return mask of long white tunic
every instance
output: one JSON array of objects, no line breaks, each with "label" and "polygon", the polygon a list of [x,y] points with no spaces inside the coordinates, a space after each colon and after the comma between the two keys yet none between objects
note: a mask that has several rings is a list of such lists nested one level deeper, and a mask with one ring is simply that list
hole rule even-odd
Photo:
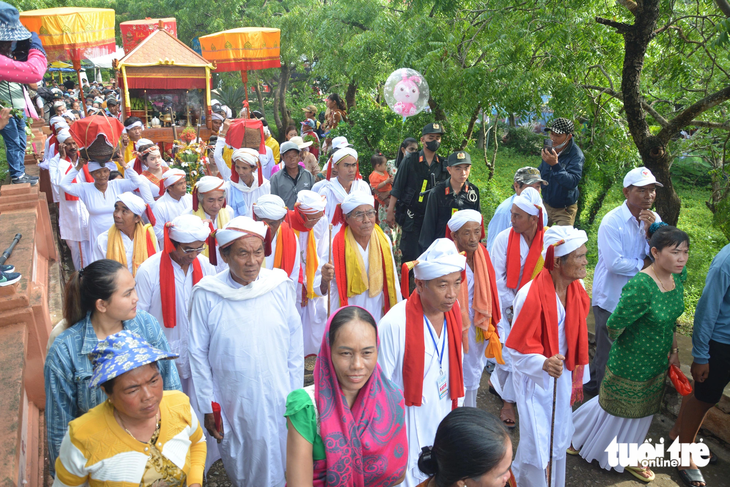
[{"label": "long white tunic", "polygon": [[203,278],[193,290],[189,343],[190,365],[197,399],[201,414],[212,413],[211,401],[221,404],[224,433],[224,439],[219,446],[226,472],[235,486],[247,485],[265,487],[284,486],[284,479],[287,428],[284,416],[286,399],[290,392],[303,386],[303,356],[301,322],[295,307],[294,286],[282,270],[261,269],[258,279],[245,287],[236,283],[227,271]]},{"label": "long white tunic", "polygon": [[[131,168],[125,170],[125,179],[116,179],[108,182],[107,190],[103,193],[96,188],[93,182],[73,184],[78,172],[75,167],[61,178],[60,187],[67,193],[79,197],[84,204],[89,214],[88,239],[91,247],[98,240],[98,236],[109,229],[114,223],[113,219],[114,205],[118,195],[128,191],[132,191],[138,187],[142,178]],[[95,260],[91,260],[87,265]]]},{"label": "long white tunic", "polygon": [[[538,354],[522,354],[505,346],[507,353],[511,355],[513,365],[512,376],[518,409],[520,414],[520,440],[514,460],[515,463],[531,465],[544,471],[550,459],[549,451],[553,392],[555,381],[542,367],[548,357]],[[570,402],[572,386],[572,372],[564,368],[563,373],[557,380],[557,393],[555,409],[555,420],[553,454],[553,459],[558,462],[555,466],[562,465],[574,431]],[[565,309],[556,293],[558,320],[559,353],[565,356],[567,352],[565,328]],[[533,282],[529,282],[517,294],[514,301],[514,315],[516,320],[521,311],[530,288]],[[564,475],[557,474],[555,487],[564,487]],[[583,384],[590,379],[589,367],[584,367]],[[518,485],[534,485],[530,482],[516,478]]]},{"label": "long white tunic", "polygon": [[[471,391],[479,389],[482,374],[487,360],[485,354],[488,342],[485,340],[480,343],[476,343],[476,327],[471,325],[468,332],[469,342],[469,352],[463,356],[463,366],[465,389]],[[474,287],[474,275],[472,270],[467,264],[466,272],[468,288],[469,306],[469,315],[473,323],[474,317],[473,305]]]},{"label": "long white tunic", "polygon": [[185,214],[190,213],[192,209],[192,195],[188,194],[183,195],[178,201],[170,196],[169,192],[165,192],[165,194],[158,199],[153,206],[153,211],[156,221],[154,228],[155,234],[161,247],[164,247],[164,225],[178,216]]},{"label": "long white tunic", "polygon": [[[51,181],[53,190],[58,193],[59,213],[59,225],[61,238],[65,240],[76,241],[88,241],[89,235],[89,214],[84,203],[80,200],[70,201],[66,200],[66,193],[60,186],[60,181],[67,171],[73,170],[73,166],[69,160],[58,160],[55,176],[52,172]],[[85,183],[84,173],[79,173],[76,178],[76,183]]]},{"label": "long white tunic", "polygon": [[[502,317],[498,325],[498,331],[501,343],[505,343],[511,329],[511,324],[507,317],[506,309],[512,306],[517,291],[506,286],[507,275],[507,255],[510,227],[499,233],[493,244],[493,250],[490,254],[495,272],[496,283],[499,295]],[[510,402],[515,402],[514,392],[510,375],[512,367],[511,355],[503,353],[504,365],[496,363],[495,370],[491,383],[503,400]],[[520,280],[526,259],[529,252],[529,246],[524,237],[520,236]]]},{"label": "long white tunic", "polygon": [[[232,172],[236,167],[229,168],[223,158],[223,151],[225,147],[225,138],[222,137],[217,140],[214,153],[214,161],[222,179],[228,182],[227,191],[227,201],[229,205],[234,208],[235,216],[248,216],[253,215],[253,204],[257,201],[259,197],[265,194],[270,194],[270,181],[265,176],[261,185],[258,184],[258,178],[257,171],[254,169],[254,179],[250,186],[242,181],[235,183],[231,180]],[[268,168],[263,164],[269,160],[260,154],[259,159],[262,166],[262,175],[267,174]],[[271,156],[273,159],[273,152]]]},{"label": "long white tunic", "polygon": [[[348,298],[348,305],[354,305],[359,306],[369,311],[377,323],[383,316],[384,298],[382,290],[375,296],[370,298],[368,290],[362,293]],[[331,302],[331,311],[338,309],[341,305],[338,290],[337,282],[334,278],[331,282],[330,298]],[[364,249],[357,243],[357,248],[360,252],[366,273],[369,273],[369,261],[368,257],[369,245]],[[395,287],[398,303],[402,300],[400,285],[397,281]],[[394,259],[392,258],[392,263],[394,274],[397,280],[398,273],[397,273]],[[389,238],[386,234],[387,244],[392,246]],[[392,309],[395,303],[390,303]]]},{"label": "long white tunic", "polygon": [[[303,283],[297,283],[296,294],[297,309],[300,314],[302,321],[304,352],[305,356],[318,354],[327,318],[327,297],[325,296],[308,299],[306,306],[302,308],[303,294]],[[307,245],[310,232],[314,232],[315,241],[317,245],[317,253],[318,263],[313,282],[314,293],[319,295],[321,291],[321,270],[323,265],[329,261],[328,226],[326,219],[321,218],[309,232],[300,232],[298,239],[299,245],[302,273],[306,281]]]},{"label": "long white tunic", "polygon": [[[228,269],[228,265],[224,262],[220,254],[220,249],[216,244],[216,250],[217,264],[215,267],[217,272],[221,272]],[[217,217],[213,218],[209,215],[207,213],[203,212],[205,219],[211,220],[213,225],[214,230],[218,230],[218,226]],[[234,218],[233,211],[230,207],[225,207],[219,211],[227,211],[229,215],[229,220]],[[190,212],[193,214],[192,206]]]},{"label": "long white tunic", "polygon": [[[299,241],[297,238],[296,243],[296,256],[293,268],[288,277],[293,283],[297,284],[298,282],[301,264],[301,258]],[[265,257],[264,263],[264,267],[268,269],[273,269],[277,243],[279,233],[281,230],[281,225],[272,239],[271,246],[271,254]]]},{"label": "long white tunic", "polygon": [[[433,445],[436,431],[440,422],[452,409],[452,402],[448,394],[440,400],[437,385],[440,370],[438,354],[443,346],[444,353],[440,364],[447,379],[449,372],[449,350],[448,341],[447,327],[443,327],[439,337],[433,328],[423,319],[423,327],[425,350],[422,406],[406,406],[405,411],[408,445],[408,464],[403,487],[415,487],[428,477],[418,469],[417,462],[422,447]],[[378,331],[380,342],[378,361],[384,375],[396,384],[402,391],[404,386],[403,375],[403,366],[406,336],[406,301],[402,301],[390,310],[378,323]],[[431,332],[439,349],[438,353],[431,337]]]}]

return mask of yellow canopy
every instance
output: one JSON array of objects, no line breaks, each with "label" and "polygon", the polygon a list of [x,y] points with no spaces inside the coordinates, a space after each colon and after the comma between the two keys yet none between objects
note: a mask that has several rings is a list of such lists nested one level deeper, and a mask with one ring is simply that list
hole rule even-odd
[{"label": "yellow canopy", "polygon": [[199,37],[203,58],[216,63],[216,71],[245,71],[280,67],[280,30],[275,28],[257,27],[245,27],[220,32]]}]

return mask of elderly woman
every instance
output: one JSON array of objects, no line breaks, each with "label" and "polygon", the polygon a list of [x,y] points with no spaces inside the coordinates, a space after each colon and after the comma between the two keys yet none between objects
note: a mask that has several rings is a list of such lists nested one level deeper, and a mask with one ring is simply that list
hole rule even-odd
[{"label": "elderly woman", "polygon": [[397,387],[383,375],[377,362],[378,348],[377,327],[372,315],[361,307],[349,306],[336,310],[327,324],[314,372],[315,384],[292,392],[287,399],[287,483],[290,487],[339,486],[365,485],[375,487],[396,485],[403,481],[407,462],[407,438],[405,426],[404,399]]},{"label": "elderly woman", "polygon": [[[369,193],[356,192],[347,195],[338,211],[342,214],[345,222],[333,240],[332,249],[335,277],[330,294],[331,310],[350,304],[361,306],[369,311],[377,321],[403,298],[397,280],[397,273],[390,240],[375,223],[374,197]],[[337,219],[342,220],[338,214]]]},{"label": "elderly woman", "polygon": [[186,395],[177,391],[164,392],[158,362],[178,358],[175,354],[152,347],[140,335],[125,329],[98,343],[90,355],[94,367],[89,387],[101,387],[108,399],[81,417],[71,421],[62,442],[60,455],[56,460],[56,485],[87,485],[91,487],[113,484],[121,485],[198,487],[202,484],[206,445],[201,426]]},{"label": "elderly woman", "polygon": [[[89,387],[93,368],[88,355],[100,341],[113,334],[123,330],[129,330],[138,334],[154,347],[167,351],[169,347],[159,323],[145,311],[137,311],[137,298],[134,279],[129,271],[119,262],[105,259],[93,263],[71,276],[64,293],[64,319],[68,327],[55,339],[48,352],[44,368],[46,403],[46,426],[51,470],[55,463],[63,437],[70,421],[79,417],[105,400],[105,396],[99,387]],[[171,362],[159,364],[165,390],[181,390],[181,385],[177,371]]]},{"label": "elderly woman", "polygon": [[[589,462],[597,459],[602,468],[609,470],[608,447],[611,442],[643,444],[654,415],[660,411],[668,367],[672,364],[679,366],[676,332],[676,319],[684,312],[683,283],[686,275],[684,270],[689,253],[689,237],[685,232],[662,223],[654,223],[649,227],[652,264],[638,273],[624,286],[617,306],[607,323],[609,335],[613,341],[606,368],[606,375],[600,387],[599,394],[576,410],[572,417],[575,429],[569,454],[580,455]],[[618,472],[627,471],[643,482],[651,482],[656,476],[649,468],[639,465],[635,467],[618,465],[613,468]],[[689,480],[699,484],[704,482],[700,475]]]},{"label": "elderly woman", "polygon": [[143,224],[142,215],[147,214],[154,224],[154,217],[150,208],[142,199],[129,191],[117,196],[114,207],[114,224],[97,238],[95,249],[95,260],[106,258],[120,262],[135,276],[138,268],[144,261],[158,251],[158,244],[152,224]]},{"label": "elderly woman", "polygon": [[418,462],[419,469],[430,477],[417,487],[462,487],[469,486],[500,487],[516,485],[510,471],[512,459],[512,444],[508,432],[498,419],[487,412],[474,408],[457,408],[447,415],[439,424],[432,447],[423,449]]}]

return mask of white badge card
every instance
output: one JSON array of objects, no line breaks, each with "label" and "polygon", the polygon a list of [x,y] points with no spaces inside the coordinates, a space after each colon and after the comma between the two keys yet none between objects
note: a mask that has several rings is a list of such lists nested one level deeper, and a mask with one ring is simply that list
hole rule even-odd
[{"label": "white badge card", "polygon": [[441,370],[437,379],[437,386],[439,394],[439,400],[444,399],[448,394],[448,390],[447,377]]}]

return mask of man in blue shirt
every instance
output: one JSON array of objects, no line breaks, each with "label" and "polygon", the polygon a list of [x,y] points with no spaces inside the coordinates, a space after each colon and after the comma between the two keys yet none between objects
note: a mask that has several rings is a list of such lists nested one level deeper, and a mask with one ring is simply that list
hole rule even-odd
[{"label": "man in blue shirt", "polygon": [[[684,398],[678,418],[670,434],[670,438],[679,435],[680,443],[693,443],[706,414],[722,397],[724,388],[730,383],[730,244],[727,244],[714,258],[707,274],[705,287],[696,309],[694,322],[692,355],[694,359],[691,368],[695,388],[694,393]],[[705,483],[700,472],[692,460],[689,468],[678,467],[680,475],[687,485],[703,486]]]},{"label": "man in blue shirt", "polygon": [[548,225],[573,225],[577,214],[577,203],[579,196],[578,186],[581,179],[585,158],[581,150],[575,143],[573,136],[574,126],[572,121],[564,118],[555,118],[546,128],[552,142],[552,148],[543,148],[542,153],[542,162],[538,168],[541,174],[542,179],[549,183],[542,193],[543,200],[548,216]]}]

